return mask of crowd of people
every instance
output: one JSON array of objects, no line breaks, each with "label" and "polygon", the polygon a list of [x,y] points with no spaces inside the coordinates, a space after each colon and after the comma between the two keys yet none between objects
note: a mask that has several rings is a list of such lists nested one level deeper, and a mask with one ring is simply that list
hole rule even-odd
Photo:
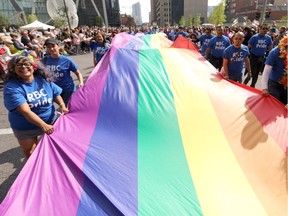
[{"label": "crowd of people", "polygon": [[78,79],[80,89],[84,84],[83,77],[78,67],[68,55],[77,55],[89,52],[93,53],[92,62],[95,67],[109,48],[114,36],[122,31],[132,35],[141,34],[154,34],[160,32],[165,33],[168,39],[174,41],[180,36],[185,37],[195,44],[201,54],[217,69],[222,73],[224,78],[241,83],[244,76],[244,84],[248,84],[252,78],[250,86],[255,87],[259,74],[262,74],[262,89],[264,96],[272,95],[287,107],[287,48],[288,38],[285,25],[278,29],[267,24],[255,28],[236,26],[230,28],[221,26],[212,27],[194,27],[188,28],[183,26],[159,28],[155,27],[123,28],[114,28],[84,27],[73,29],[58,29],[41,32],[34,30],[27,30],[19,31],[15,29],[5,30],[5,38],[3,38],[1,47],[4,51],[1,56],[8,64],[7,74],[3,78],[5,84],[4,91],[4,103],[9,113],[9,120],[12,129],[27,158],[31,155],[37,144],[38,137],[44,133],[51,134],[53,130],[53,123],[56,118],[54,103],[58,104],[63,114],[69,113],[69,98],[77,90],[70,73],[75,73]]}]

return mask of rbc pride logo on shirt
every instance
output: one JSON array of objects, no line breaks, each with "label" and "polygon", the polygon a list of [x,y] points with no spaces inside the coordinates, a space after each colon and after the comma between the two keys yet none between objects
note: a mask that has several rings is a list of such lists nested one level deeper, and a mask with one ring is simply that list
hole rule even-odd
[{"label": "rbc pride logo on shirt", "polygon": [[35,91],[27,94],[27,98],[28,104],[30,108],[34,108],[47,105],[47,104],[51,104],[53,102],[52,98],[48,98],[48,95],[43,88],[39,91]]},{"label": "rbc pride logo on shirt", "polygon": [[60,65],[47,65],[47,68],[54,73],[53,74],[53,75],[55,78],[64,77],[64,73],[59,72],[61,71]]}]

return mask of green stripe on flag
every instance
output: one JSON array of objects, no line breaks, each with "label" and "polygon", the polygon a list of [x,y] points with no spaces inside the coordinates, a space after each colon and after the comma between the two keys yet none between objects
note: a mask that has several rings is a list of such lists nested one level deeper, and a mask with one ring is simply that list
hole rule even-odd
[{"label": "green stripe on flag", "polygon": [[139,81],[138,114],[138,213],[143,216],[150,215],[194,215],[192,216],[202,215],[196,193],[193,185],[184,150],[177,118],[175,106],[170,84],[159,50],[148,49],[139,51]]}]

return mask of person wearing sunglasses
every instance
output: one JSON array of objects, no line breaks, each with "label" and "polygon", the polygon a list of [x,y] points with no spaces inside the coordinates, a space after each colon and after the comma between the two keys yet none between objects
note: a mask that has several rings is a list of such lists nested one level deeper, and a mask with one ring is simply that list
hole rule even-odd
[{"label": "person wearing sunglasses", "polygon": [[[250,51],[250,58],[252,77],[252,81],[250,86],[253,87],[256,85],[260,71],[262,73],[264,66],[265,56],[266,52],[268,52],[273,48],[273,44],[272,39],[267,33],[269,30],[269,25],[267,24],[263,24],[260,28],[259,33],[252,36],[248,42],[248,47]],[[247,85],[250,80],[251,77],[248,75],[244,81],[244,85],[245,83]]]},{"label": "person wearing sunglasses", "polygon": [[242,83],[242,74],[244,63],[245,61],[245,65],[249,74],[251,74],[250,62],[248,56],[249,56],[249,52],[248,47],[242,44],[244,40],[244,33],[240,32],[236,32],[233,38],[233,44],[226,48],[223,53],[223,62],[222,73],[224,77],[224,78],[232,80],[236,82]]},{"label": "person wearing sunglasses", "polygon": [[38,141],[38,137],[44,133],[49,134],[54,132],[53,124],[57,116],[55,112],[55,108],[53,102],[57,103],[64,114],[69,112],[61,96],[62,89],[51,81],[53,81],[52,74],[43,66],[39,62],[38,64],[34,63],[28,58],[24,56],[16,56],[11,59],[8,64],[8,72],[4,79],[4,104],[9,113],[8,114],[9,122],[14,134],[25,154],[28,159],[36,147]]},{"label": "person wearing sunglasses", "polygon": [[230,40],[229,38],[223,35],[223,27],[221,26],[217,26],[216,29],[216,36],[211,39],[210,40],[207,46],[204,57],[208,60],[209,57],[209,62],[217,69],[220,71],[221,71],[223,64],[223,55],[224,49],[231,45]]}]

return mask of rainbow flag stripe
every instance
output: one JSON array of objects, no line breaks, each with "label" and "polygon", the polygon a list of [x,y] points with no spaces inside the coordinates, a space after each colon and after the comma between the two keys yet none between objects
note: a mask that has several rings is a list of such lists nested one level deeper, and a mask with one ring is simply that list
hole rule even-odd
[{"label": "rainbow flag stripe", "polygon": [[45,135],[17,178],[0,207],[0,215],[130,215],[149,215],[238,216],[287,215],[287,112],[282,104],[272,97],[263,97],[260,91],[246,86],[225,80],[194,48],[191,42],[181,37],[172,43],[161,34],[133,36],[123,33],[118,35],[113,40],[112,46],[91,74],[83,87],[74,94],[70,102],[70,113],[59,118],[55,124],[55,132],[49,136]]}]

